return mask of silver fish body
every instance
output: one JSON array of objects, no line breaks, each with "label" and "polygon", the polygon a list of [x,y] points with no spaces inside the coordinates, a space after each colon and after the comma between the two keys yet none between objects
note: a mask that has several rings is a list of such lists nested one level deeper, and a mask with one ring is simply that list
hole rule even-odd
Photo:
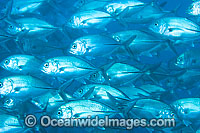
[{"label": "silver fish body", "polygon": [[39,68],[42,63],[42,61],[33,56],[29,55],[14,55],[10,56],[5,59],[0,63],[3,68],[9,71],[14,73],[25,74],[32,74],[36,72],[39,72]]},{"label": "silver fish body", "polygon": [[59,56],[61,57],[56,57],[49,59],[44,63],[43,64],[41,70],[42,71],[47,74],[50,75],[57,77],[61,77],[70,79],[73,78],[79,78],[96,71],[96,68],[89,63],[83,60],[76,57],[70,56]]},{"label": "silver fish body", "polygon": [[51,86],[44,82],[36,78],[31,77],[31,76],[20,75],[18,76],[14,76],[6,77],[0,80],[0,95],[8,97],[10,97],[22,100],[24,101],[46,93],[50,90],[53,89]]}]

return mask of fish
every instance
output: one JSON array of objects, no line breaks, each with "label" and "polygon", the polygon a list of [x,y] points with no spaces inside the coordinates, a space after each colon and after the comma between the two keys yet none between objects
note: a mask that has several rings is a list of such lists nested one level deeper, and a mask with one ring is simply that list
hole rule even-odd
[{"label": "fish", "polygon": [[97,68],[96,68],[91,64],[84,60],[76,57],[70,56],[61,56],[57,57],[51,58],[47,60],[43,63],[41,68],[40,68],[42,72],[52,76],[65,78],[68,79],[80,78],[85,76],[85,75],[93,73],[91,72],[96,72]]},{"label": "fish", "polygon": [[[164,44],[166,43],[165,40],[159,39],[155,36],[149,33],[143,31],[137,30],[124,30],[126,31],[122,31],[114,33],[113,33],[110,35],[113,39],[122,44],[126,42],[130,37],[135,35],[136,37],[128,46],[131,52],[134,56],[139,55],[145,55],[149,57],[152,57],[154,53],[158,54],[160,49],[168,46],[166,45],[168,44]],[[156,50],[157,48],[157,52]]]},{"label": "fish", "polygon": [[129,11],[133,10],[136,11],[138,10],[146,4],[138,0],[129,1],[127,0],[120,1],[118,0],[115,1],[109,2],[104,8],[104,10],[113,16],[117,16],[122,13],[125,9],[128,9]]},{"label": "fish", "polygon": [[199,121],[200,111],[200,98],[182,98],[184,99],[179,99],[173,102],[171,105],[174,109],[176,112],[178,116],[181,120],[185,121],[185,124],[188,124],[194,121]]},{"label": "fish", "polygon": [[199,25],[192,21],[186,18],[182,17],[164,17],[153,21],[149,26],[149,29],[156,34],[157,34],[164,38],[174,40],[194,40],[194,39],[199,37],[200,33],[200,29]]},{"label": "fish", "polygon": [[17,99],[24,101],[35,97],[46,93],[53,89],[53,87],[52,87],[43,81],[39,79],[35,78],[31,76],[25,75],[16,75],[14,76],[5,77],[1,79],[0,80],[0,95],[4,97],[9,97]]},{"label": "fish", "polygon": [[19,35],[23,37],[30,38],[40,38],[45,37],[49,35],[57,30],[59,30],[59,28],[52,25],[43,20],[32,17],[32,18],[26,17],[28,18],[20,18],[13,21],[5,21],[8,23],[5,29],[5,31],[9,34],[17,36],[19,36]]},{"label": "fish", "polygon": [[140,99],[136,101],[136,102],[131,109],[131,112],[135,114],[137,117],[142,118],[148,119],[148,120],[153,118],[156,119],[173,119],[178,120],[178,116],[177,118],[176,114],[170,106],[164,103],[157,100],[151,99]]},{"label": "fish", "polygon": [[187,13],[190,15],[197,16],[199,16],[200,14],[200,9],[199,11],[200,7],[200,1],[199,0],[195,0],[188,8],[186,12]]},{"label": "fish", "polygon": [[[118,100],[129,100],[129,97],[125,95],[126,94],[122,92],[116,88],[110,87],[112,86],[97,84],[87,84],[85,85],[84,85],[79,88],[74,92],[73,96],[76,98],[91,99],[100,100],[101,102],[103,101],[108,101],[109,99],[109,95],[108,97],[107,92],[111,94],[112,96]],[[105,103],[107,102],[103,102]]]},{"label": "fish", "polygon": [[177,67],[185,69],[199,69],[200,63],[199,56],[200,58],[199,50],[198,48],[194,48],[189,50],[188,50],[181,54],[181,55],[177,57],[176,62],[174,63]]},{"label": "fish", "polygon": [[170,14],[170,13],[175,11],[168,12],[170,11],[164,11],[156,4],[157,3],[153,1],[152,3],[147,4],[141,3],[138,5],[135,6],[137,7],[139,6],[138,10],[136,7],[137,10],[134,9],[132,12],[130,8],[123,9],[125,10],[120,14],[122,15],[119,15],[118,19],[121,19],[121,22],[127,23],[140,24],[146,24],[151,22],[152,20],[160,18],[166,15],[166,14]]},{"label": "fish", "polygon": [[67,103],[61,106],[51,115],[53,119],[54,118],[63,118],[61,119],[70,118],[87,118],[88,116],[95,117],[97,114],[100,118],[105,116],[107,115],[110,115],[114,113],[118,113],[117,111],[106,105],[105,105],[102,103],[90,100],[76,100]]},{"label": "fish", "polygon": [[[128,82],[134,81],[135,80],[144,74],[144,72],[143,72],[137,68],[133,66],[127,64],[121,63],[113,63],[115,64],[111,64],[108,68],[104,68],[103,73],[102,73],[106,83],[107,82],[109,83],[107,84],[114,85],[119,85],[124,84]],[[100,76],[97,77],[96,78],[94,77],[89,80],[93,82],[94,82],[94,83],[100,79],[96,79],[100,77]],[[93,73],[92,75],[94,75]]]},{"label": "fish", "polygon": [[14,73],[23,74],[33,74],[37,72],[40,72],[39,68],[42,63],[42,61],[40,59],[30,55],[24,55],[20,54],[22,55],[12,55],[6,58],[1,62],[0,63],[1,67],[4,68],[4,69]]},{"label": "fish", "polygon": [[[50,113],[59,107],[67,102],[67,101],[63,99],[63,98],[59,92],[57,91],[52,91],[50,92],[49,92],[43,95],[36,97],[31,100],[31,104],[32,103],[36,106],[40,108],[40,109],[46,111],[44,112],[48,114]],[[69,100],[74,100],[72,96],[66,93],[63,93],[64,95],[67,99],[67,100],[71,101]]]},{"label": "fish", "polygon": [[88,10],[90,11],[83,11],[73,14],[67,22],[66,25],[67,26],[74,29],[85,29],[90,28],[101,29],[105,30],[105,26],[113,20],[113,19],[110,14],[100,11],[92,10]]},{"label": "fish", "polygon": [[83,56],[105,56],[110,54],[115,50],[120,47],[120,43],[119,43],[113,39],[108,36],[102,35],[90,35],[88,36],[84,36],[77,39],[71,44],[69,52],[70,53],[74,55]]}]

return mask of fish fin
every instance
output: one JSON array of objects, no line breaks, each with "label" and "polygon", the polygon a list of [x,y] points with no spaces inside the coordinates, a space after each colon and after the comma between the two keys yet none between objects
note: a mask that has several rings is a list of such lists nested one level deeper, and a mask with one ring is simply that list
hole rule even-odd
[{"label": "fish fin", "polygon": [[84,94],[83,97],[86,99],[88,99],[94,91],[95,87],[95,86],[92,87],[88,90],[90,91],[86,91],[88,92]]}]

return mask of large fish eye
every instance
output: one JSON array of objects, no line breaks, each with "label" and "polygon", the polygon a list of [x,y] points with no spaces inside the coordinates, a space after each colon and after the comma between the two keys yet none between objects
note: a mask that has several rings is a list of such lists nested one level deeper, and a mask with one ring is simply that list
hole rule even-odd
[{"label": "large fish eye", "polygon": [[6,59],[4,63],[7,65],[10,63],[9,60]]},{"label": "large fish eye", "polygon": [[62,113],[62,111],[60,109],[57,113],[57,115],[61,115]]},{"label": "large fish eye", "polygon": [[155,26],[158,26],[158,23],[155,23]]},{"label": "large fish eye", "polygon": [[50,67],[49,66],[49,63],[45,63],[44,66],[46,68]]},{"label": "large fish eye", "polygon": [[3,83],[1,81],[0,83],[0,88],[4,87],[3,86]]},{"label": "large fish eye", "polygon": [[76,43],[75,45],[74,43],[72,46],[73,49],[76,49],[77,47]]},{"label": "large fish eye", "polygon": [[12,25],[8,25],[10,26],[8,27],[13,29],[15,27]]},{"label": "large fish eye", "polygon": [[78,91],[80,92],[79,93],[83,94],[81,93],[83,93],[83,89],[82,89]]}]

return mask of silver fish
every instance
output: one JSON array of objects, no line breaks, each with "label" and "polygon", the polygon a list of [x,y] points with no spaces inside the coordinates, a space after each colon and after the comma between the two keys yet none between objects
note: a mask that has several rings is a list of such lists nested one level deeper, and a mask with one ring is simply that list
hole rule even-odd
[{"label": "silver fish", "polygon": [[128,8],[130,12],[130,10],[132,10],[136,11],[137,7],[139,9],[144,6],[145,3],[142,2],[138,0],[128,1],[130,0],[125,0],[121,1],[114,1],[107,4],[104,9],[106,9],[104,10],[113,16],[116,16],[123,12],[126,8]]},{"label": "silver fish", "polygon": [[76,57],[70,56],[63,56],[59,57],[56,57],[49,59],[44,63],[43,64],[41,69],[42,71],[43,72],[49,75],[51,75],[57,77],[61,77],[70,79],[73,78],[80,78],[86,75],[96,71],[96,68],[87,62],[83,60]]},{"label": "silver fish", "polygon": [[17,35],[21,34],[24,36],[22,37],[38,38],[36,37],[42,38],[40,37],[45,37],[59,29],[60,28],[55,27],[52,25],[42,20],[35,18],[19,18],[21,19],[16,19],[15,22],[11,22],[7,21],[8,25],[6,29],[7,33],[11,34],[12,35]]},{"label": "silver fish", "polygon": [[199,57],[200,57],[199,51],[200,49],[196,48],[198,49],[194,49],[188,50],[180,55],[177,59],[175,63],[175,65],[181,68],[187,68],[192,69],[190,68],[199,69],[200,63]]},{"label": "silver fish", "polygon": [[100,29],[105,28],[105,27],[113,18],[107,13],[101,11],[91,10],[89,11],[87,11],[79,12],[71,16],[71,17],[68,21],[66,25],[72,28],[79,29],[87,28],[91,28]]},{"label": "silver fish", "polygon": [[148,33],[138,30],[128,30],[126,31],[122,31],[114,33],[113,32],[110,36],[118,42],[122,44],[123,43],[127,41],[130,37],[135,35],[136,37],[127,47],[131,50],[134,55],[141,55],[152,56],[152,54],[156,54],[156,52],[158,53],[159,51],[155,51],[165,47],[166,47],[165,41],[154,36]]},{"label": "silver fish", "polygon": [[39,72],[39,68],[42,63],[42,61],[35,57],[30,55],[14,55],[10,56],[5,59],[0,63],[3,68],[9,71],[14,73],[29,74],[34,74],[35,72]]},{"label": "silver fish", "polygon": [[172,107],[174,108],[177,113],[177,115],[183,120],[188,121],[192,122],[190,121],[199,121],[200,113],[200,98],[183,98],[185,99],[180,99],[172,103]]},{"label": "silver fish", "polygon": [[92,117],[98,115],[99,117],[112,114],[118,112],[114,110],[106,105],[103,104],[95,101],[89,100],[75,100],[77,101],[72,101],[65,104],[58,108],[52,115],[52,117],[59,118],[86,118],[90,115]]},{"label": "silver fish", "polygon": [[70,47],[69,53],[76,55],[83,56],[96,56],[109,55],[109,53],[113,53],[111,52],[115,50],[115,49],[120,47],[120,43],[119,43],[113,39],[107,36],[101,35],[90,35],[88,36],[84,36],[77,39],[71,44],[71,49]]},{"label": "silver fish", "polygon": [[125,100],[129,99],[124,93],[117,89],[107,85],[95,84],[90,84],[82,86],[74,92],[73,96],[77,98],[81,98],[94,99],[98,100],[101,99],[100,101],[107,100],[109,100],[109,95],[108,97],[107,92],[111,94],[111,95],[117,99],[125,99]]},{"label": "silver fish", "polygon": [[18,76],[14,76],[6,77],[0,80],[0,95],[8,97],[10,97],[22,100],[23,101],[27,100],[28,99],[33,98],[35,97],[43,94],[46,93],[52,89],[54,89],[51,86],[44,82],[36,78],[34,78],[30,76],[24,76],[20,75]]},{"label": "silver fish", "polygon": [[156,33],[167,39],[178,40],[192,40],[199,37],[200,33],[200,29],[199,25],[198,25],[192,21],[187,19],[188,18],[176,17],[165,17],[154,21],[149,27],[149,29],[155,33]]}]

